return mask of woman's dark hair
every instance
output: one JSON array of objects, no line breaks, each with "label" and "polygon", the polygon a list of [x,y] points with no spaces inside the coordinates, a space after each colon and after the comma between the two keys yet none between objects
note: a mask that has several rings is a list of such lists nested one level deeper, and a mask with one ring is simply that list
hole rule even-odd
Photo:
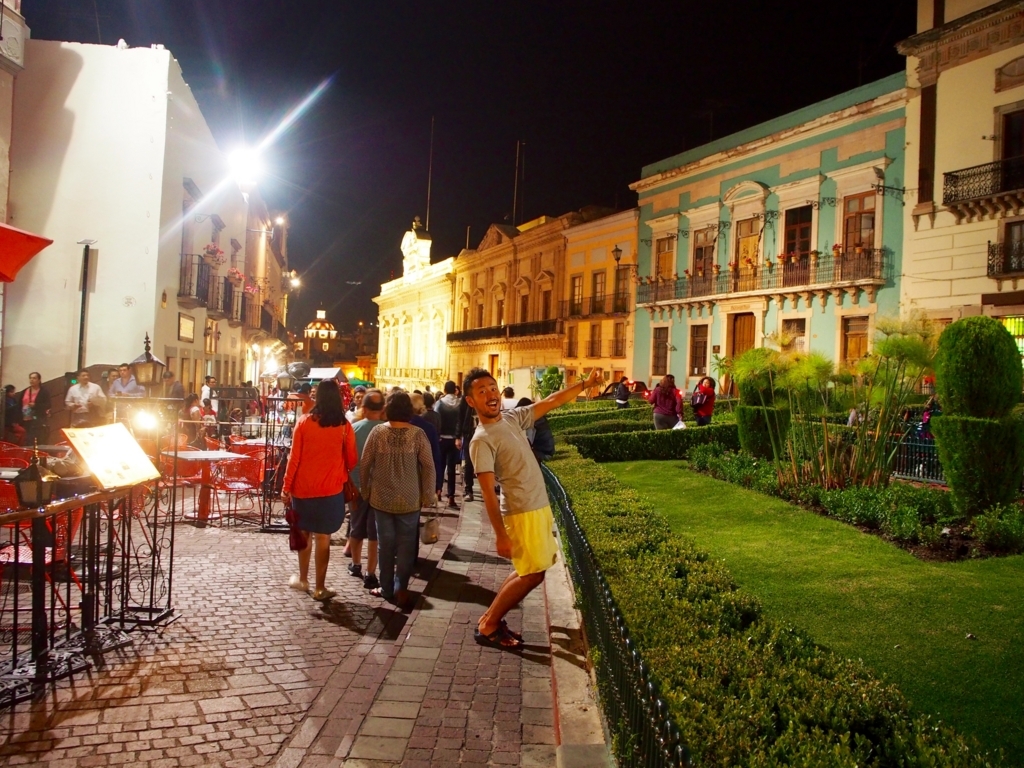
[{"label": "woman's dark hair", "polygon": [[423,397],[424,405],[428,410],[433,408],[435,401],[435,399],[432,393],[428,391],[423,393]]},{"label": "woman's dark hair", "polygon": [[340,389],[336,380],[332,379],[327,379],[320,382],[317,386],[315,399],[316,403],[310,413],[312,419],[322,427],[337,427],[346,422]]},{"label": "woman's dark hair", "polygon": [[708,382],[708,386],[713,390],[717,389],[716,388],[716,383],[714,379],[710,377],[704,377],[702,380],[702,384],[704,381]]},{"label": "woman's dark hair", "polygon": [[387,398],[385,404],[385,416],[389,421],[404,422],[409,422],[413,416],[413,408],[411,399],[408,393],[401,391],[397,391],[391,393]]},{"label": "woman's dark hair", "polygon": [[666,374],[660,381],[658,387],[667,390],[675,387],[675,380],[674,375],[670,374]]},{"label": "woman's dark hair", "polygon": [[516,407],[518,408],[526,406],[531,405],[533,401],[529,398],[523,397],[517,402]]},{"label": "woman's dark hair", "polygon": [[195,403],[199,403],[199,395],[195,393],[191,393],[185,397],[185,408],[188,409]]}]

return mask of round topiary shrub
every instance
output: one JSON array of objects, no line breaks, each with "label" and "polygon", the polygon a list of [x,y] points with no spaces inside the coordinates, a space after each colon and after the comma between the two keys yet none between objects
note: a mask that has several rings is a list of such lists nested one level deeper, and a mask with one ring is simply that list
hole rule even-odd
[{"label": "round topiary shrub", "polygon": [[949,325],[941,334],[935,359],[936,387],[939,400],[945,413],[978,418],[1001,418],[1007,415],[1020,400],[1024,378],[1020,353],[1012,336],[1002,324],[990,317],[978,316],[963,319]]},{"label": "round topiary shrub", "polygon": [[940,460],[956,511],[964,515],[977,515],[996,505],[1013,503],[1019,495],[1024,472],[1024,423],[1012,416],[1002,419],[980,419],[946,413],[932,420],[929,426],[935,436]]}]

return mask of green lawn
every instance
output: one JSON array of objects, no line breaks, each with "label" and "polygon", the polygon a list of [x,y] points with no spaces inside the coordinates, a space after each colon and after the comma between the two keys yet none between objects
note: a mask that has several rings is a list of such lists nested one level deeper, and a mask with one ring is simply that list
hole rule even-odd
[{"label": "green lawn", "polygon": [[675,531],[690,536],[715,557],[724,560],[738,583],[761,600],[767,614],[805,629],[818,642],[847,657],[863,659],[876,673],[897,685],[917,710],[939,716],[988,748],[1004,748],[1008,763],[1024,765],[1024,556],[945,564],[923,562],[874,536],[775,499],[684,469],[679,461],[642,461],[604,464],[619,480],[645,494],[666,517]]}]

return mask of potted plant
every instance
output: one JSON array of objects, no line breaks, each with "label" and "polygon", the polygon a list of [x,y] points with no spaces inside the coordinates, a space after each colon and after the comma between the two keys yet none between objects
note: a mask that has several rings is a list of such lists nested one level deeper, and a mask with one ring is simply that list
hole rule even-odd
[{"label": "potted plant", "polygon": [[809,254],[811,261],[811,263],[816,265],[818,261],[820,255],[820,251],[816,250],[812,250]]},{"label": "potted plant", "polygon": [[769,259],[765,259],[764,265],[769,271],[773,269],[774,265],[774,263]]},{"label": "potted plant", "polygon": [[218,247],[215,243],[209,243],[204,246],[202,256],[207,262],[213,266],[219,266],[225,263],[226,259],[224,255],[224,251]]},{"label": "potted plant", "polygon": [[737,262],[733,261],[729,261],[728,263],[728,267],[730,272],[734,273],[738,270],[738,266]]},{"label": "potted plant", "polygon": [[790,261],[793,265],[797,265],[799,262],[799,255],[792,251],[789,255]]},{"label": "potted plant", "polygon": [[841,256],[842,252],[841,244],[837,242],[833,247],[833,257],[838,260]]},{"label": "potted plant", "polygon": [[[720,274],[721,269],[720,265],[716,263],[716,264],[713,265],[713,272],[716,277],[719,273]],[[731,264],[730,262],[730,266],[731,268]]]},{"label": "potted plant", "polygon": [[704,276],[704,270],[698,267],[697,272],[697,277],[699,278],[703,278]]},{"label": "potted plant", "polygon": [[684,274],[687,279],[691,279],[691,273],[689,269],[684,269]]},{"label": "potted plant", "polygon": [[227,270],[226,276],[229,280],[236,285],[240,284],[244,281],[244,277],[240,270],[236,267],[232,267]]}]

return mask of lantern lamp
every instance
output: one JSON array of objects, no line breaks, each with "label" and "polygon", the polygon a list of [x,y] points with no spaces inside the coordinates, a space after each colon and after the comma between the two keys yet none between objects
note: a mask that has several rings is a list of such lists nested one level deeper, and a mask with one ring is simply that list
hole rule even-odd
[{"label": "lantern lamp", "polygon": [[139,385],[148,388],[156,385],[162,381],[162,373],[166,366],[164,362],[151,354],[151,343],[147,332],[145,336],[144,353],[131,362],[136,381]]},{"label": "lantern lamp", "polygon": [[38,450],[36,450],[28,467],[20,471],[14,480],[15,489],[21,507],[34,509],[50,504],[59,477],[44,465],[39,465]]},{"label": "lantern lamp", "polygon": [[291,391],[295,380],[287,370],[288,369],[282,369],[282,371],[276,375],[276,380],[278,389],[283,392],[287,392]]},{"label": "lantern lamp", "polygon": [[617,245],[612,251],[613,258],[617,266],[620,262],[622,257],[622,249]]}]

